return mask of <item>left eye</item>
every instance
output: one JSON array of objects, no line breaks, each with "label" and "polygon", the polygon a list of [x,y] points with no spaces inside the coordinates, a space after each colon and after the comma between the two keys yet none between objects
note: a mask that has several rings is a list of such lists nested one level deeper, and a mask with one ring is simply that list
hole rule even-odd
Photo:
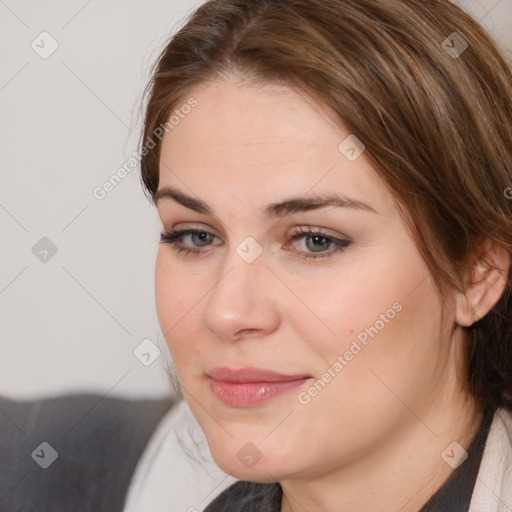
[{"label": "left eye", "polygon": [[[306,248],[314,253],[320,252],[322,256],[312,256],[317,257],[327,256],[333,253],[346,248],[351,243],[346,240],[342,240],[329,236],[316,233],[303,233],[292,236],[292,240],[297,240],[304,239],[304,244]],[[334,247],[334,251],[324,254],[321,249],[327,250]]]},{"label": "left eye", "polygon": [[[339,239],[323,233],[304,229],[290,237],[294,241],[301,239],[305,239],[305,244],[307,249],[312,251],[313,254],[304,253],[303,251],[292,251],[301,255],[305,259],[314,259],[324,257],[328,257],[338,252],[345,250],[352,242],[346,239]],[[187,254],[193,254],[197,255],[204,252],[200,247],[204,247],[213,244],[207,243],[216,236],[206,231],[191,229],[187,230],[168,231],[161,233],[161,243],[173,245],[173,249],[179,254],[183,251]],[[187,236],[193,237],[195,246],[190,247],[183,244],[183,239]],[[328,249],[334,247],[329,253],[321,250]],[[320,249],[320,253],[317,249]]]}]

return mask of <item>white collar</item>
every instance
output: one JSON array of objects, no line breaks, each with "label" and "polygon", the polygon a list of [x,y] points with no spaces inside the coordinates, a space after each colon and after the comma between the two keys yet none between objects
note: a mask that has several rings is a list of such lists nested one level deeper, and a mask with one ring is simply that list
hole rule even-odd
[{"label": "white collar", "polygon": [[495,413],[487,439],[470,505],[469,512],[512,512],[512,414],[501,407]]}]

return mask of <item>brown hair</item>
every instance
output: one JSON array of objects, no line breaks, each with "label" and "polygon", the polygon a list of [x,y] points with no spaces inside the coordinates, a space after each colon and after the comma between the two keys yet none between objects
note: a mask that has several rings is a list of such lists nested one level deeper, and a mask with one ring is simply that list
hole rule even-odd
[{"label": "brown hair", "polygon": [[[443,299],[448,288],[464,289],[462,276],[480,254],[482,240],[491,239],[512,254],[512,201],[504,194],[512,185],[512,73],[495,42],[474,19],[446,0],[211,0],[202,5],[170,40],[155,63],[146,91],[147,100],[144,127],[141,137],[141,178],[146,193],[153,203],[159,180],[160,137],[149,152],[145,146],[194,86],[231,72],[261,83],[284,82],[329,107],[366,146],[365,153],[394,196]],[[465,330],[467,344],[465,366],[468,388],[480,406],[512,408],[512,275],[508,270],[507,288],[491,311]]]}]

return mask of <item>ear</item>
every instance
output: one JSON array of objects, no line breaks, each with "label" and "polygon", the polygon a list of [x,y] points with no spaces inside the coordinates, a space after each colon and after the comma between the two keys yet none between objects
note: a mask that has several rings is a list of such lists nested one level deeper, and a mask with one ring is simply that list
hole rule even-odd
[{"label": "ear", "polygon": [[510,255],[503,247],[488,239],[484,243],[484,253],[481,259],[477,261],[473,269],[469,271],[466,280],[466,293],[457,293],[454,322],[462,326],[470,326],[485,316],[499,300],[503,293],[507,283],[510,266]]}]

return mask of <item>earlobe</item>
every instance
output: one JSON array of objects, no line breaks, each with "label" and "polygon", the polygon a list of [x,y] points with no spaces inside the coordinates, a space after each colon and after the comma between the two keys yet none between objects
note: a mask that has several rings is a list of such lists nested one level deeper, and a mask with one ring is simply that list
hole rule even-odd
[{"label": "earlobe", "polygon": [[466,292],[457,294],[454,322],[461,326],[469,326],[481,319],[494,307],[501,297],[506,287],[510,268],[510,255],[503,247],[487,240],[487,250],[484,256],[468,274],[466,282]]}]

